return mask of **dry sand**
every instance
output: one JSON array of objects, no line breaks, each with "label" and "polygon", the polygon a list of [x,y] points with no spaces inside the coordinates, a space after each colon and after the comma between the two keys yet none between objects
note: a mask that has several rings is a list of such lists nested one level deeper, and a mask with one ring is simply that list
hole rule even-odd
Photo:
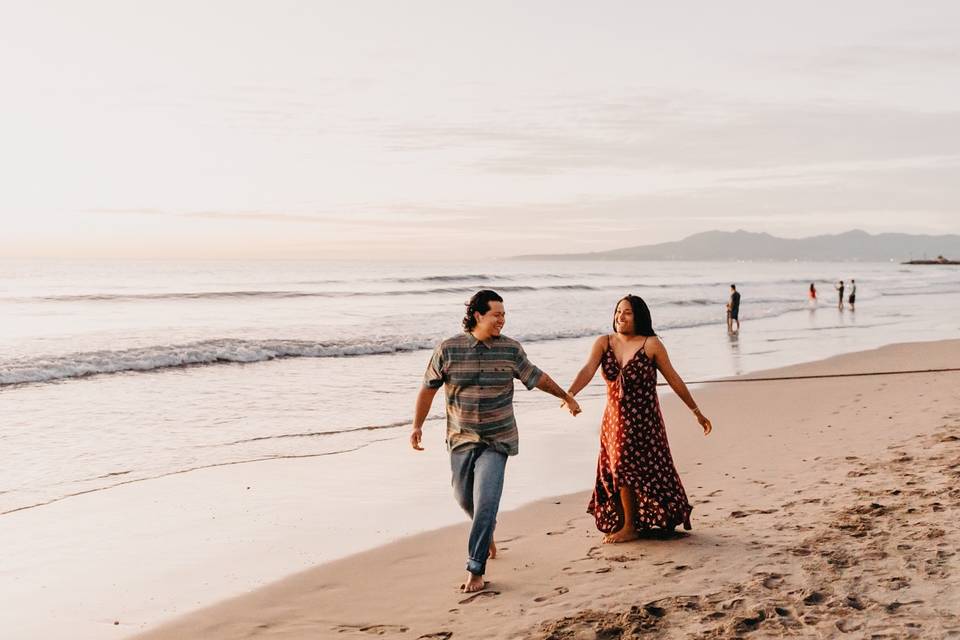
[{"label": "dry sand", "polygon": [[[254,592],[196,612],[137,637],[146,640],[198,638],[496,638],[720,638],[747,637],[960,638],[960,526],[960,372],[945,373],[721,384],[700,387],[694,394],[716,428],[707,440],[694,433],[696,423],[672,395],[663,404],[674,453],[694,509],[692,533],[674,538],[604,546],[585,509],[588,493],[558,497],[501,514],[498,535],[501,556],[488,565],[488,590],[469,596],[457,592],[466,546],[467,524],[425,533],[301,573]],[[959,341],[897,345],[779,370],[777,374],[798,375],[960,366]],[[556,473],[564,473],[563,460],[557,460]]]}]

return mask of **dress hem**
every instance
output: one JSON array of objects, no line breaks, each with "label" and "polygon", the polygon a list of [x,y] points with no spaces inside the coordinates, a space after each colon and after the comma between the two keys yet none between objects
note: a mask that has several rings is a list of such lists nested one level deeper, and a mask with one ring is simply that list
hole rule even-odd
[{"label": "dress hem", "polygon": [[[691,518],[693,507],[687,502],[678,517],[667,516],[662,522],[658,522],[652,526],[642,525],[635,521],[634,528],[638,531],[648,531],[657,529],[668,530],[673,530],[681,524],[686,531],[692,530]],[[621,485],[612,492],[610,499],[599,503],[601,506],[610,502],[614,502],[619,526],[608,531],[601,527],[595,522],[598,530],[604,533],[614,533],[623,528],[625,521],[622,502],[619,497],[621,487],[626,487],[630,489],[638,496],[646,495],[627,485]],[[596,491],[586,512],[596,517],[597,495]],[[661,501],[645,496],[646,501],[652,502],[657,504],[666,511]],[[636,500],[636,504],[640,504],[642,500]]]}]

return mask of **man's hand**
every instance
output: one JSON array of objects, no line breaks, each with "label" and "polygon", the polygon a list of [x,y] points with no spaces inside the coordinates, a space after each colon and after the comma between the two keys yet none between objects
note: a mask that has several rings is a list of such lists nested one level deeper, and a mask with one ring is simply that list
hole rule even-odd
[{"label": "man's hand", "polygon": [[414,417],[412,421],[413,430],[410,436],[410,443],[413,449],[419,451],[424,450],[421,445],[422,431],[422,425],[427,418],[431,404],[439,388],[422,385],[418,393],[414,413]]},{"label": "man's hand", "polygon": [[422,427],[414,427],[412,432],[410,436],[410,441],[411,445],[414,450],[421,451],[425,449],[421,446],[422,432]]},{"label": "man's hand", "polygon": [[569,411],[572,416],[576,416],[582,411],[578,403],[573,397],[568,394],[566,399],[562,402],[561,407],[565,408]]}]

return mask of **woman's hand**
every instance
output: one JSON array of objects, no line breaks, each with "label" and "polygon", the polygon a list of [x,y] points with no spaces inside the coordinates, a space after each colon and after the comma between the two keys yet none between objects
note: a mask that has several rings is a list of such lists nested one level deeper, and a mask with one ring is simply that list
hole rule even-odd
[{"label": "woman's hand", "polygon": [[712,424],[710,420],[699,411],[697,408],[694,412],[697,419],[699,423],[703,429],[705,436],[710,434],[712,430]]},{"label": "woman's hand", "polygon": [[569,411],[572,416],[578,415],[582,411],[577,401],[572,396],[568,394],[567,398],[562,402],[561,407],[565,408]]}]

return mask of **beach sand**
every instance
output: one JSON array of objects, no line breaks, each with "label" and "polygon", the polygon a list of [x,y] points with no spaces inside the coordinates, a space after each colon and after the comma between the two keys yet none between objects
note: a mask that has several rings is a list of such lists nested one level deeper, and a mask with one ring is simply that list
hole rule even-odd
[{"label": "beach sand", "polygon": [[[703,385],[693,391],[701,407],[714,423],[714,434],[704,439],[686,408],[671,394],[662,399],[674,456],[693,506],[693,532],[670,539],[651,539],[605,546],[586,511],[588,492],[552,498],[501,514],[497,534],[500,556],[488,564],[488,589],[469,596],[456,591],[462,577],[468,524],[431,531],[305,571],[242,596],[197,611],[138,636],[142,640],[198,638],[508,638],[656,638],[798,637],[960,638],[960,529],[957,516],[960,500],[960,372]],[[808,375],[951,367],[960,364],[960,340],[896,345],[745,377]],[[596,420],[601,408],[595,400],[583,415]],[[564,460],[556,460],[555,473],[565,473]],[[593,477],[583,477],[583,488],[592,486]]]}]

